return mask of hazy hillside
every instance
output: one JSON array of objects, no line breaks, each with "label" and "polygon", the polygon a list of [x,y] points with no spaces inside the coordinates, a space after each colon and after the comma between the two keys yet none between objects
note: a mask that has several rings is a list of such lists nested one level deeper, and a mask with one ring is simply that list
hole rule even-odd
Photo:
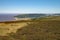
[{"label": "hazy hillside", "polygon": [[14,17],[21,18],[37,18],[47,16],[46,14],[21,14]]},{"label": "hazy hillside", "polygon": [[22,18],[37,18],[41,17],[52,16],[60,16],[60,14],[59,13],[55,14],[39,14],[35,13],[37,14],[20,14],[13,17]]}]

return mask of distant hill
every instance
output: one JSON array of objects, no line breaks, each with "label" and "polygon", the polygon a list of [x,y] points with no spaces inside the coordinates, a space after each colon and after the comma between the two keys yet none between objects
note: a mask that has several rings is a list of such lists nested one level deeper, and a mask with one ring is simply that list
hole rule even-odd
[{"label": "distant hill", "polygon": [[37,18],[47,16],[46,14],[21,14],[13,17],[22,18]]},{"label": "distant hill", "polygon": [[13,17],[22,18],[36,18],[48,16],[60,16],[60,14],[20,14],[18,15]]}]

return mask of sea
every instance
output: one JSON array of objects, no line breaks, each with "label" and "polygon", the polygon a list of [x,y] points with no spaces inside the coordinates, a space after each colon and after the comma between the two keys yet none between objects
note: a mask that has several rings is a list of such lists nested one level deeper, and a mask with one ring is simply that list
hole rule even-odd
[{"label": "sea", "polygon": [[3,21],[8,21],[15,20],[14,16],[18,15],[16,14],[0,14],[0,22]]},{"label": "sea", "polygon": [[[13,17],[19,15],[19,17],[23,18],[24,16],[25,15],[15,14],[17,13],[13,14],[12,13],[10,14],[11,13],[7,14],[1,14],[0,12],[0,22],[4,21],[8,21],[17,20]],[[60,14],[26,14],[25,17],[33,18],[34,16],[35,18],[40,17],[51,16],[60,16]],[[27,15],[28,15],[28,16],[27,17]]]}]

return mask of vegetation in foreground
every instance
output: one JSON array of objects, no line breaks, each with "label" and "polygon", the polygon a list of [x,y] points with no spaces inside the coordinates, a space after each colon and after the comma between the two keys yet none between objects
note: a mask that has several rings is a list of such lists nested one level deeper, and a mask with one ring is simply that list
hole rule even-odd
[{"label": "vegetation in foreground", "polygon": [[60,40],[60,21],[58,20],[46,20],[48,21],[44,20],[41,21],[39,20],[40,21],[36,20],[31,22],[26,24],[28,24],[28,25],[24,27],[20,28],[15,32],[17,33],[11,33],[13,32],[10,33],[6,36],[0,36],[0,40]]}]

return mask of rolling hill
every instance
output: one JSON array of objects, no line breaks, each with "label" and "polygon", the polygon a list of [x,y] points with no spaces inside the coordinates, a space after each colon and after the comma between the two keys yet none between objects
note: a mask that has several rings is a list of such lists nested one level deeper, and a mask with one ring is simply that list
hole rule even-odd
[{"label": "rolling hill", "polygon": [[[0,29],[0,34],[2,34],[0,35],[0,40],[60,40],[60,16],[48,16],[48,17],[40,18],[38,19],[38,18],[30,21],[28,20],[26,21],[26,20],[25,21],[23,20],[23,21],[12,21],[12,22],[3,22],[3,23],[0,23],[0,27],[2,27],[2,28],[9,28],[8,31],[5,31],[6,29],[2,29],[2,30]],[[1,33],[1,31],[4,31],[4,32]],[[24,25],[23,27],[21,25]],[[6,35],[3,35],[3,34],[6,34]],[[25,25],[25,24],[27,24]],[[12,30],[11,29],[12,29]],[[3,35],[3,36],[2,35]]]}]

